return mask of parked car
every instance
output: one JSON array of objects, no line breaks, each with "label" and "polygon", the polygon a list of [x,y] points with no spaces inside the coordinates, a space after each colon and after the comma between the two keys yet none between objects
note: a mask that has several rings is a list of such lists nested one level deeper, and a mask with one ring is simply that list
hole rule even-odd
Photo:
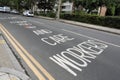
[{"label": "parked car", "polygon": [[0,7],[0,12],[8,12],[9,14],[10,10],[10,7],[6,6],[2,6],[4,7]]},{"label": "parked car", "polygon": [[23,14],[24,16],[28,16],[33,17],[34,16],[33,12],[32,12],[28,10],[24,11]]},{"label": "parked car", "polygon": [[10,11],[10,13],[15,14],[20,14],[18,13],[20,12],[15,9],[14,9]]}]

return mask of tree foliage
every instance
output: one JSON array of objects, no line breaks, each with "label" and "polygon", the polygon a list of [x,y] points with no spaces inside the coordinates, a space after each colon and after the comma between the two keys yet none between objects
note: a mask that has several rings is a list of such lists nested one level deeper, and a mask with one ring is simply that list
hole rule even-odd
[{"label": "tree foliage", "polygon": [[[120,0],[63,0],[63,2],[69,1],[74,3],[74,8],[78,9],[80,5],[89,11],[88,12],[88,13],[95,9],[96,9],[101,6],[104,5],[108,8],[107,12],[109,15],[113,15],[119,13],[120,13],[119,10],[120,12],[119,8],[120,9],[119,5],[120,7]],[[116,12],[118,13],[115,13]]]},{"label": "tree foliage", "polygon": [[48,11],[53,10],[56,0],[39,0],[38,3],[38,7],[39,9],[43,9],[44,10],[44,14],[46,10]]},{"label": "tree foliage", "polygon": [[4,5],[8,6],[9,5],[8,1],[9,3],[9,0],[0,0],[0,6],[4,6]]},{"label": "tree foliage", "polygon": [[[79,6],[81,6],[88,10],[89,10],[89,12],[96,8],[98,8],[98,7],[103,5],[107,6],[108,9],[107,14],[112,15],[119,15],[120,13],[120,0],[62,0],[62,2],[64,2],[69,1],[74,3],[74,7],[75,9],[79,9]],[[39,8],[44,10],[44,11],[46,10],[51,11],[49,10],[53,10],[54,6],[56,1],[59,1],[57,0],[0,0],[0,6],[11,6],[9,7],[14,8],[20,10],[24,8],[25,9],[31,9],[33,5],[34,6],[38,1],[38,4],[37,4]]]}]

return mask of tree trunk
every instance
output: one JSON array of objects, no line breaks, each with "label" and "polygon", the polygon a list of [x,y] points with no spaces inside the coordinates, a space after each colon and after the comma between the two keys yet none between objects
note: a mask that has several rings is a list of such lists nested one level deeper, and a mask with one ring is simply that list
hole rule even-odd
[{"label": "tree trunk", "polygon": [[58,8],[56,16],[56,19],[59,20],[60,18],[61,6],[62,2],[63,1],[59,0],[58,4]]}]

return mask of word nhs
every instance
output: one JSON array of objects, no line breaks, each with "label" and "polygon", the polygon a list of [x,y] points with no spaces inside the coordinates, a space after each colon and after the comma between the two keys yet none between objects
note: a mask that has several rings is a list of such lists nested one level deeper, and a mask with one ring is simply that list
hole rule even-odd
[{"label": "word nhs", "polygon": [[59,54],[54,55],[51,57],[48,58],[63,68],[74,76],[77,76],[77,73],[71,69],[73,69],[81,72],[83,68],[87,67],[89,62],[90,64],[91,62],[91,60],[96,58],[99,54],[101,54],[104,50],[105,49],[108,47],[107,45],[97,41],[92,40],[88,40],[88,41],[83,42],[77,45],[78,46],[74,46],[71,48],[69,48],[64,51],[63,51]]}]

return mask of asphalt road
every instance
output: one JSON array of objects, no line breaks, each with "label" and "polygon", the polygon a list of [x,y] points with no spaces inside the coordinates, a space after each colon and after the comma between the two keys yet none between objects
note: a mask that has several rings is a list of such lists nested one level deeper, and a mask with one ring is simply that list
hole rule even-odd
[{"label": "asphalt road", "polygon": [[[120,80],[120,35],[118,35],[110,33],[100,31],[86,28],[79,26],[78,26],[67,24],[53,20],[48,20],[31,17],[26,17],[18,15],[14,15],[10,14],[0,13],[0,22],[12,35],[24,48],[24,49],[28,51],[28,53],[34,57],[55,80]],[[33,80],[38,80],[36,76],[23,61],[24,66],[28,72],[28,73]],[[44,74],[44,71],[40,70],[39,71],[46,79],[46,80],[50,79]]]}]

